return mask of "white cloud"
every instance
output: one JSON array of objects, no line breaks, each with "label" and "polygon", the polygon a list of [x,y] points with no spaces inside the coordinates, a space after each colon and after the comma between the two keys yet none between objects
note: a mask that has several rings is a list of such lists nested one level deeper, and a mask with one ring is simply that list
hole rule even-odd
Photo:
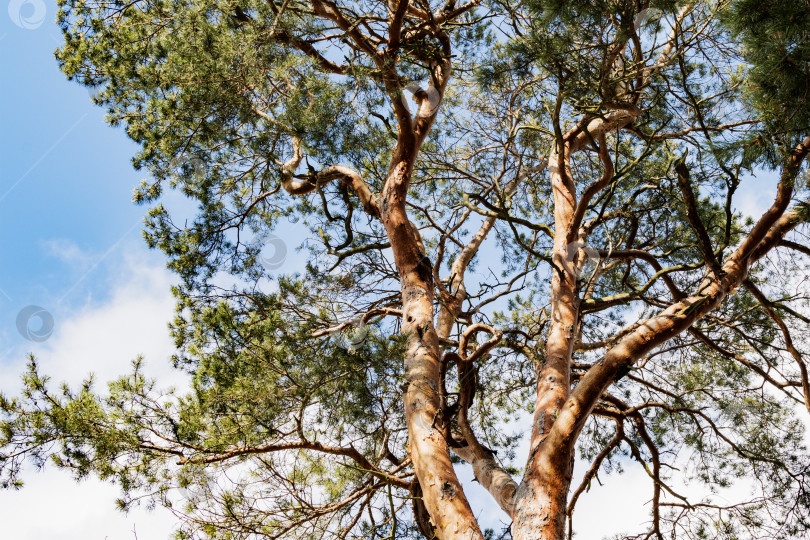
[{"label": "white cloud", "polygon": [[11,392],[15,389],[25,362],[25,352],[31,351],[37,358],[43,372],[49,375],[54,382],[66,382],[72,385],[78,384],[91,372],[95,373],[97,383],[102,384],[130,371],[132,360],[141,353],[145,358],[149,373],[166,385],[183,383],[184,377],[169,366],[169,358],[174,349],[167,325],[174,314],[174,301],[170,293],[171,275],[166,269],[137,262],[135,256],[126,257],[125,273],[113,287],[108,299],[101,302],[89,299],[86,305],[78,310],[52,310],[56,321],[52,336],[44,343],[28,343],[5,356],[2,362],[0,390]]},{"label": "white cloud", "polygon": [[[102,302],[91,302],[72,314],[55,311],[56,325],[50,340],[38,344],[28,343],[24,350],[33,352],[39,361],[43,372],[51,376],[53,383],[67,382],[75,386],[90,372],[96,373],[97,389],[103,392],[106,382],[130,371],[130,361],[139,354],[144,354],[147,374],[157,378],[161,386],[183,386],[184,377],[170,367],[169,358],[174,349],[167,326],[174,313],[174,303],[170,292],[171,274],[165,269],[139,262],[138,255],[129,255],[124,261],[121,281],[115,285],[108,299]],[[152,512],[137,508],[126,515],[117,510],[114,501],[120,494],[118,488],[93,478],[76,484],[67,472],[48,466],[42,473],[29,469],[23,478],[27,485],[20,491],[0,491],[0,520],[3,538],[18,540],[39,540],[45,538],[115,540],[136,538],[133,526],[140,540],[169,538],[178,521],[167,509],[159,508]],[[0,390],[14,396],[19,387],[19,376],[24,368],[25,360],[23,351],[19,349],[7,354],[0,364]]]},{"label": "white cloud", "polygon": [[[26,343],[26,350],[31,350],[39,360],[43,373],[50,375],[54,383],[65,381],[72,385],[80,383],[90,371],[95,373],[97,388],[103,392],[105,382],[129,371],[131,360],[139,354],[145,355],[147,374],[157,378],[161,386],[184,386],[185,378],[169,366],[168,359],[174,349],[166,327],[174,312],[174,303],[169,290],[173,278],[167,270],[140,262],[138,254],[127,257],[122,266],[121,277],[105,301],[88,301],[85,307],[71,314],[54,312],[57,322],[52,338],[41,344]],[[24,477],[27,486],[18,492],[0,491],[0,520],[3,524],[3,536],[17,540],[32,540],[45,538],[131,540],[135,538],[133,526],[140,540],[169,538],[178,521],[167,509],[158,508],[152,512],[137,507],[126,516],[115,509],[114,501],[120,494],[117,487],[92,478],[76,484],[67,472],[48,467],[43,472],[29,471]],[[641,524],[648,519],[649,482],[641,471],[630,470],[624,475],[601,478],[606,486],[583,496],[579,504],[575,526],[579,538],[594,539]],[[495,527],[507,517],[498,510],[494,510],[490,495],[472,480],[471,471],[463,471],[462,475],[466,491],[483,525]],[[19,375],[24,368],[24,355],[18,350],[13,358],[8,355],[0,365],[0,389],[11,394],[18,388]],[[80,251],[67,250],[74,260],[81,260]],[[580,475],[588,465],[577,462],[577,471]],[[39,518],[43,509],[47,510],[48,520]]]},{"label": "white cloud", "polygon": [[[600,474],[598,478],[602,485],[594,479],[590,490],[582,494],[577,502],[573,516],[575,538],[593,540],[610,537],[622,532],[637,533],[645,530],[650,519],[652,492],[652,483],[649,477],[638,463],[626,461],[624,474]],[[576,489],[590,464],[578,459],[575,469],[575,478],[571,489]]]},{"label": "white cloud", "polygon": [[[90,301],[82,308],[70,314],[55,312],[57,323],[52,338],[41,344],[26,343],[26,349],[35,353],[44,372],[51,376],[54,383],[65,381],[76,386],[90,371],[96,374],[97,388],[103,391],[105,382],[129,371],[131,360],[139,354],[145,355],[147,374],[158,379],[161,386],[185,386],[185,377],[170,367],[168,360],[174,349],[166,326],[174,314],[174,302],[169,290],[173,276],[161,266],[144,263],[142,254],[137,252],[125,258],[118,273],[120,277],[105,301]],[[115,509],[114,501],[120,494],[116,487],[91,478],[76,484],[67,472],[48,467],[43,473],[30,470],[23,476],[27,486],[18,492],[0,491],[0,520],[3,537],[18,540],[38,540],[43,538],[116,540],[153,539],[169,538],[178,521],[168,510],[159,507],[152,513],[138,507],[126,515]],[[579,499],[574,517],[575,537],[586,540],[597,540],[624,531],[641,531],[648,522],[652,490],[649,478],[637,463],[628,461],[625,474],[599,475],[603,486],[596,485]],[[472,506],[483,526],[496,528],[507,519],[485,490],[473,480],[468,466],[459,471]],[[0,390],[14,395],[25,363],[23,351],[19,349],[0,358]],[[577,460],[573,487],[577,485],[589,464]],[[733,491],[742,496],[746,486],[739,485]],[[694,496],[701,489],[694,487],[684,490]],[[525,441],[517,455],[527,456]],[[81,260],[81,253],[67,250]]]},{"label": "white cloud", "polygon": [[60,471],[48,468],[43,472],[30,471],[25,475],[26,485],[20,492],[0,492],[0,520],[3,537],[15,540],[36,540],[49,539],[72,540],[136,540],[135,530],[138,540],[157,540],[170,538],[178,520],[166,509],[159,507],[151,512],[138,507],[125,515],[116,509],[114,502],[121,492],[114,486],[95,479],[90,479],[77,484],[66,471]]},{"label": "white cloud", "polygon": [[94,257],[90,254],[80,249],[71,239],[52,239],[42,243],[47,254],[61,261],[79,269],[85,270],[93,265]]}]

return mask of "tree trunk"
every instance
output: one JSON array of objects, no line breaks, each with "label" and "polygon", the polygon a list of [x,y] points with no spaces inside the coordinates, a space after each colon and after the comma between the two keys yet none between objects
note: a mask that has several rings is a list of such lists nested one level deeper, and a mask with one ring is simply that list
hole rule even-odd
[{"label": "tree trunk", "polygon": [[512,535],[515,540],[563,540],[565,536],[567,498],[573,472],[573,452],[570,458],[565,455],[569,452],[561,452],[546,445],[530,459],[531,465],[527,470],[516,496]]},{"label": "tree trunk", "polygon": [[[656,347],[685,331],[702,317],[716,308],[728,294],[743,282],[751,266],[777,244],[803,218],[797,210],[786,212],[792,195],[795,172],[810,149],[810,137],[795,150],[785,166],[774,203],[758,221],[740,245],[724,262],[721,269],[713,272],[708,264],[705,276],[695,295],[681,299],[640,325],[611,348],[580,380],[576,388],[570,393],[567,378],[565,387],[568,394],[549,423],[547,416],[551,396],[556,396],[550,377],[562,371],[570,372],[571,349],[565,349],[566,338],[573,339],[574,332],[560,335],[559,328],[550,328],[546,349],[547,358],[538,378],[537,404],[532,432],[532,444],[525,475],[517,494],[512,533],[515,540],[564,540],[567,496],[571,481],[576,440],[596,402],[608,386],[622,377],[633,364]],[[552,285],[552,325],[576,324],[578,309],[576,276],[579,261],[573,260],[562,273],[556,270]],[[568,194],[574,195],[573,184],[566,184],[567,167],[551,166],[565,160],[553,155],[549,162],[555,201],[555,228],[554,261],[557,266],[561,253],[561,237],[565,235],[569,243],[572,239],[572,231],[567,230]],[[574,288],[570,289],[569,278],[573,278]],[[563,358],[567,353],[567,367]]]},{"label": "tree trunk", "polygon": [[573,452],[555,445],[547,437],[568,396],[570,385],[570,366],[579,311],[575,254],[570,253],[571,240],[569,230],[576,204],[574,187],[571,179],[566,152],[558,149],[551,153],[548,164],[553,193],[555,223],[551,293],[551,311],[543,365],[539,367],[535,410],[532,428],[529,457],[523,480],[517,494],[512,536],[517,540],[558,540],[564,538],[566,503],[573,470]]},{"label": "tree trunk", "polygon": [[442,540],[484,540],[451,462],[449,448],[441,430],[442,424],[439,386],[441,371],[439,340],[434,325],[434,294],[433,273],[417,230],[408,219],[405,207],[405,199],[416,150],[398,147],[382,196],[382,220],[390,241],[401,283],[403,312],[402,331],[407,338],[407,347],[404,360],[407,385],[404,397],[405,414],[408,427],[410,451],[415,473],[422,489],[422,497],[436,530],[437,537]]}]

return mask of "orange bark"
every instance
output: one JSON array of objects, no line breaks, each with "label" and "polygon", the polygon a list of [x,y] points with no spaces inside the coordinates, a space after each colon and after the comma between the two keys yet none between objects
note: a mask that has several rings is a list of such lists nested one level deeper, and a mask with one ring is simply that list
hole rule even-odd
[{"label": "orange bark", "polygon": [[442,432],[441,406],[439,389],[441,370],[439,339],[434,324],[434,293],[433,272],[416,229],[408,218],[405,203],[410,177],[418,149],[429,126],[424,126],[422,132],[400,141],[394,151],[392,162],[381,198],[381,217],[391,244],[397,270],[400,276],[403,315],[402,331],[407,337],[407,347],[405,355],[405,375],[408,384],[404,397],[405,412],[409,435],[410,451],[415,473],[421,487],[422,497],[440,540],[484,540],[450,459],[450,451]]},{"label": "orange bark", "polygon": [[[810,137],[799,146],[786,164],[774,203],[755,225],[745,240],[724,262],[720,272],[714,271],[708,261],[706,275],[695,295],[681,299],[629,332],[597,362],[587,372],[573,391],[568,394],[572,338],[560,328],[577,322],[578,302],[575,277],[569,275],[569,269],[576,269],[576,264],[567,265],[564,272],[556,272],[552,284],[552,323],[546,347],[546,363],[540,372],[530,454],[524,478],[517,494],[512,534],[516,540],[563,540],[565,536],[565,520],[566,504],[573,468],[575,443],[591,411],[607,387],[624,376],[633,364],[655,348],[686,330],[702,317],[713,310],[746,279],[750,267],[783,239],[785,234],[803,220],[799,212],[787,210],[793,190],[793,175],[810,149]],[[555,262],[559,260],[562,237],[566,236],[567,219],[573,214],[573,186],[566,182],[567,168],[558,166],[551,170],[553,187],[555,191]],[[566,381],[564,403],[557,401],[563,392],[553,386],[562,380]],[[550,408],[558,404],[550,421],[547,417]]]},{"label": "orange bark", "polygon": [[550,156],[548,165],[553,193],[555,223],[551,293],[551,309],[544,361],[538,372],[536,403],[531,435],[530,454],[524,477],[516,497],[513,531],[514,540],[540,540],[561,538],[564,530],[567,495],[573,471],[573,462],[567,453],[554,452],[548,445],[547,436],[568,396],[570,385],[570,366],[579,309],[575,261],[569,261],[569,229],[576,207],[575,192],[566,153],[557,151]]}]

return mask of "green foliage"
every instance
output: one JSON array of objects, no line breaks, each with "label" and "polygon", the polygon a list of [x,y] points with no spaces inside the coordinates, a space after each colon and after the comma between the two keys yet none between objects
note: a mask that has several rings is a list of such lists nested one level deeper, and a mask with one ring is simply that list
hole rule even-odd
[{"label": "green foliage", "polygon": [[[428,66],[446,56],[422,17],[406,12],[400,49],[383,66],[374,59],[385,50],[392,20],[387,3],[368,1],[333,4],[351,24],[344,29],[311,3],[204,0],[111,1],[61,0],[59,18],[66,42],[55,55],[67,77],[102,90],[95,99],[140,147],[133,164],[149,176],[134,192],[135,202],[149,206],[144,237],[178,276],[174,366],[188,374],[188,389],[163,392],[137,359],[132,373],[97,391],[90,379],[78,389],[52,389],[32,358],[18,398],[0,397],[0,477],[4,487],[18,488],[25,458],[42,467],[48,459],[82,477],[92,474],[119,484],[123,509],[146,498],[186,516],[177,538],[415,538],[413,480],[402,399],[406,337],[401,335],[401,286],[384,226],[364,211],[348,178],[332,179],[295,198],[283,189],[284,179],[308,183],[333,164],[349,167],[377,194],[382,193],[401,126],[394,111],[408,81],[432,81]],[[526,461],[515,453],[535,402],[537,368],[543,364],[550,313],[555,197],[545,159],[564,134],[581,130],[587,140],[571,159],[571,181],[578,197],[602,175],[607,154],[614,174],[587,206],[580,233],[595,256],[577,274],[581,309],[571,370],[574,386],[629,327],[689,294],[698,295],[706,277],[704,250],[673,165],[680,158],[689,171],[695,213],[720,261],[745,239],[753,224],[740,211],[738,187],[759,182],[761,169],[783,167],[796,142],[809,135],[807,2],[587,2],[531,1],[524,4],[489,2],[441,24],[451,48],[452,77],[410,178],[408,210],[437,276],[437,308],[460,286],[453,267],[487,218],[496,218],[487,239],[466,267],[466,297],[441,351],[452,353],[471,324],[484,323],[502,332],[502,340],[479,358],[465,380],[448,360],[442,368],[442,424],[456,441],[460,395],[472,384],[475,396],[468,413],[474,432],[509,473],[519,474]],[[580,455],[604,474],[642,465],[673,506],[654,525],[699,538],[802,538],[809,526],[808,456],[794,409],[799,402],[799,370],[776,323],[750,293],[740,290],[689,332],[660,346],[607,390],[579,439]],[[790,258],[772,273],[762,264],[750,272],[792,330],[807,324],[807,294],[787,278],[807,275],[806,261]],[[757,494],[730,508],[684,502],[670,485],[683,463],[687,478],[716,491],[750,481]],[[265,244],[280,238],[291,248],[299,242],[307,265],[296,274],[261,263]],[[633,120],[596,139],[582,127],[620,111],[633,112]],[[179,191],[196,206],[191,213],[166,201],[169,189]],[[285,226],[296,220],[310,232],[307,239],[292,239]],[[373,53],[352,39],[355,29],[368,38]],[[471,339],[468,353],[489,339],[482,332]],[[807,221],[807,201],[800,200],[796,221]],[[303,157],[292,172],[283,170],[300,149]],[[582,486],[585,493],[599,484],[597,475]]]},{"label": "green foliage", "polygon": [[807,2],[803,0],[783,1],[744,1],[730,2],[724,14],[724,21],[741,42],[745,59],[750,65],[745,87],[752,105],[761,111],[766,122],[768,134],[787,146],[795,144],[805,137],[810,124],[809,104],[810,94],[810,13]]}]

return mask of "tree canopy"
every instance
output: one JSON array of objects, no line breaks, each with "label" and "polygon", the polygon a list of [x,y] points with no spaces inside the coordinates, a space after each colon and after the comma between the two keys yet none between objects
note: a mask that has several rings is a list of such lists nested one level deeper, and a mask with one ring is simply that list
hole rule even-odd
[{"label": "tree canopy", "polygon": [[[59,20],[65,39],[55,56],[67,77],[95,89],[93,100],[141,147],[133,165],[147,174],[133,198],[149,208],[144,234],[148,246],[161,250],[178,278],[176,318],[170,327],[179,351],[172,361],[191,380],[189,392],[163,390],[136,359],[133,371],[99,391],[90,379],[80,388],[53,388],[32,357],[19,397],[0,396],[0,476],[4,487],[19,487],[26,458],[119,483],[122,508],[144,501],[171,507],[183,521],[177,538],[397,538],[484,539],[504,534],[522,540],[570,538],[576,526],[575,504],[602,471],[639,465],[650,477],[650,526],[624,538],[805,538],[810,528],[810,455],[802,440],[810,409],[807,356],[810,193],[805,158],[810,149],[810,6],[806,0],[632,1],[388,0],[60,0]],[[457,476],[461,463],[471,464],[477,481],[490,492],[510,530],[481,530]],[[285,228],[298,219],[308,227],[306,271],[285,274],[279,250],[295,247]],[[686,479],[717,490],[738,482],[752,487],[740,500],[690,499],[676,487]],[[740,193],[753,187],[772,195],[761,217],[742,214]],[[179,190],[196,204],[193,216],[161,202],[165,190]],[[572,484],[575,456],[590,463],[580,484]],[[529,453],[516,452],[523,437]]]}]

